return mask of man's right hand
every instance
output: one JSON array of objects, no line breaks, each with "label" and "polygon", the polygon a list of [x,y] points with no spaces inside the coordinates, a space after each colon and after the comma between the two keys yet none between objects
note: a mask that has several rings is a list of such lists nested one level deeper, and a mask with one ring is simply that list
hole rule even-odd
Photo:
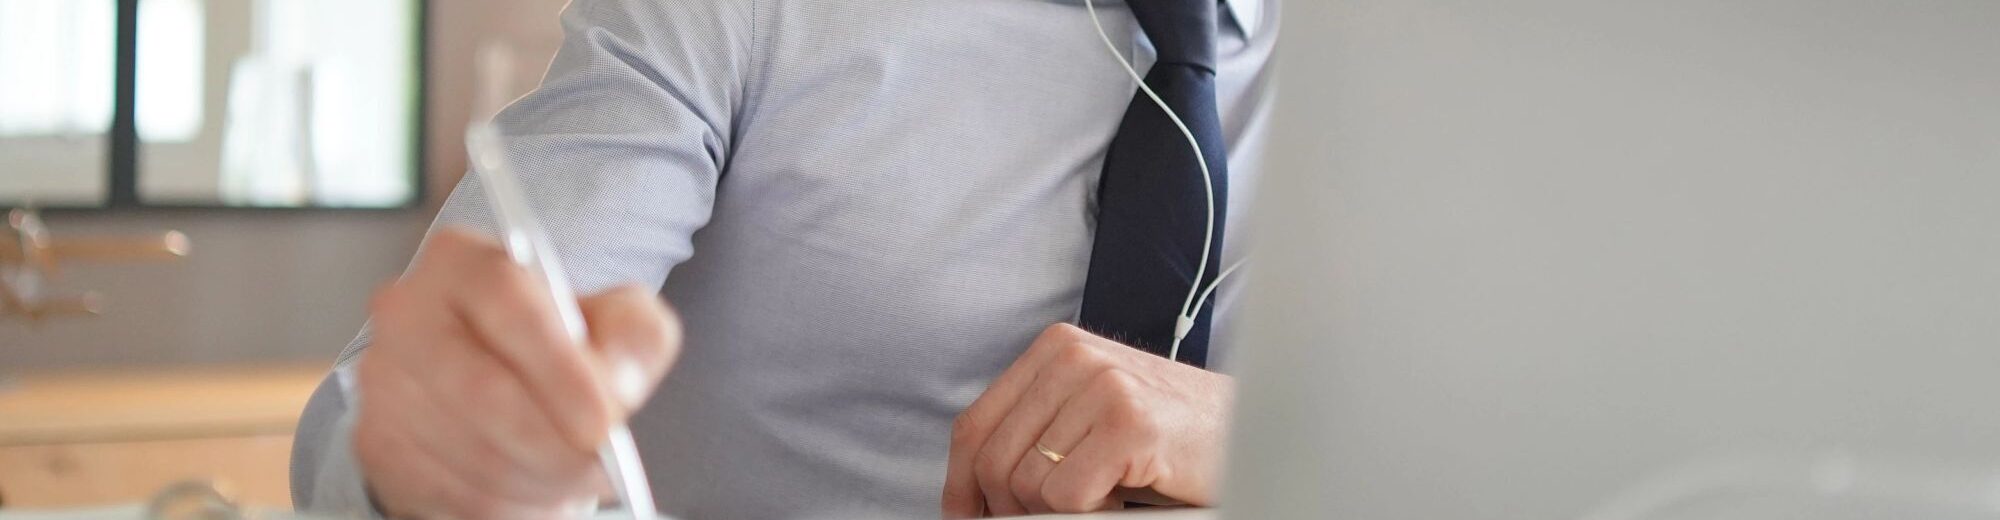
[{"label": "man's right hand", "polygon": [[543,280],[512,262],[499,244],[468,232],[446,229],[432,236],[407,276],[379,291],[372,303],[373,342],[355,370],[359,413],[353,436],[355,455],[376,501],[388,516],[418,518],[551,518],[571,515],[579,505],[596,501],[606,486],[595,451],[613,425],[627,419],[652,391],[680,351],[680,325],[651,288],[622,287],[578,300],[589,327],[590,345],[578,345],[568,339]]}]

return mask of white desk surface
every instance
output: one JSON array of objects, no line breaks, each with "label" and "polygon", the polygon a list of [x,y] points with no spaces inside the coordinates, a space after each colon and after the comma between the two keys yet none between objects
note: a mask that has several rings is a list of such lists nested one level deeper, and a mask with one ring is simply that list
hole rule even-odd
[{"label": "white desk surface", "polygon": [[[0,520],[140,520],[145,518],[142,505],[127,505],[121,506],[51,511],[14,511],[0,510]],[[1048,515],[1012,518],[1044,520],[1213,520],[1218,517],[1215,509],[1171,509],[1171,510],[1114,512],[1074,515]],[[302,517],[280,514],[253,514],[251,517],[266,520],[313,520],[318,517]],[[614,520],[622,518],[620,512],[602,512],[594,518],[600,520]]]},{"label": "white desk surface", "polygon": [[1214,520],[1220,517],[1216,509],[1177,508],[1170,509],[1127,511],[1072,515],[1045,515],[1013,518],[1029,518],[1039,520],[1198,520]]}]

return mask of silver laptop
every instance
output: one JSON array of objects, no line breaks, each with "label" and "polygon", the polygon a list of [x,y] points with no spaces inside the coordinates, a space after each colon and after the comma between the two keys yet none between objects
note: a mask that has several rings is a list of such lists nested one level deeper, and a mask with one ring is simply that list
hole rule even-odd
[{"label": "silver laptop", "polygon": [[1231,518],[1450,519],[1994,518],[2000,515],[2000,0],[1684,0],[1657,2],[1586,0],[1345,0],[1287,3],[1281,103],[1260,213],[1244,351],[1231,369],[1245,378],[1224,514]]}]

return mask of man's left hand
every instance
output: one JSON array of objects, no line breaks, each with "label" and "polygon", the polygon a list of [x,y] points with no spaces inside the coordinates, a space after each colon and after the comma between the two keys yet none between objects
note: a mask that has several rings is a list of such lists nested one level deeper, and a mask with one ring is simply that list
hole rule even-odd
[{"label": "man's left hand", "polygon": [[[1232,378],[1177,363],[1090,333],[1070,324],[1050,326],[954,423],[942,506],[946,518],[1092,511],[1122,507],[1124,499],[1151,494],[1191,505],[1210,505],[1214,501],[1224,424],[1235,391]],[[1045,456],[1037,444],[1055,454]]]}]

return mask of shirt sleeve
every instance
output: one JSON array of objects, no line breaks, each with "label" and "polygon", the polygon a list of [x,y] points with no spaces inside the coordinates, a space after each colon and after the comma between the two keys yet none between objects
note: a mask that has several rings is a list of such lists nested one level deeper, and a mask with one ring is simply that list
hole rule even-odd
[{"label": "shirt sleeve", "polygon": [[[717,184],[726,166],[750,64],[752,0],[574,0],[561,16],[565,39],[538,89],[502,110],[494,120],[508,139],[508,156],[577,293],[588,294],[626,283],[659,288],[672,268],[692,255],[692,235],[710,219]],[[305,511],[349,515],[373,513],[351,451],[352,410],[365,399],[340,382],[370,341],[367,325],[337,360],[335,372],[306,406],[295,441],[291,477],[296,508]],[[448,198],[430,232],[453,225],[499,236],[476,172],[465,177]],[[449,129],[458,122],[438,122]]]}]

